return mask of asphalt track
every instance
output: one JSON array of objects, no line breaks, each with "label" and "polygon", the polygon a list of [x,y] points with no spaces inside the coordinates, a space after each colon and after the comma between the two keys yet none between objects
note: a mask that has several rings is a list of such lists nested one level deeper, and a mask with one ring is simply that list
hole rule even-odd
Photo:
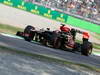
[{"label": "asphalt track", "polygon": [[[65,74],[72,75],[79,75],[81,74],[86,75],[91,73],[87,72],[87,73],[80,70],[75,70],[66,66],[64,66],[57,64],[52,63],[52,65],[50,62],[46,62],[35,59],[33,59],[30,57],[24,56],[26,55],[16,54],[8,51],[2,50],[0,50],[0,75],[67,75]],[[92,73],[90,74],[94,74],[96,73]]]},{"label": "asphalt track", "polygon": [[13,48],[19,50],[25,51],[26,52],[39,54],[52,57],[54,58],[63,59],[69,61],[76,62],[77,63],[86,64],[92,66],[96,66],[94,67],[100,68],[100,57],[99,56],[91,55],[89,57],[81,55],[80,53],[72,53],[67,51],[63,51],[59,49],[55,49],[43,46],[44,45],[40,45],[35,42],[29,42],[25,41],[22,39],[14,38],[2,35],[0,35],[0,45],[2,45]]},{"label": "asphalt track", "polygon": [[92,71],[87,70],[83,70],[79,68],[76,69],[71,67],[55,63],[51,62],[49,62],[42,60],[38,60],[40,59],[30,57],[26,55],[15,53],[11,51],[5,50],[1,50],[0,48],[0,75],[98,75],[100,74]]},{"label": "asphalt track", "polygon": [[[48,61],[44,62],[46,61],[40,59],[36,59],[39,57],[33,58],[26,55],[15,53],[9,50],[4,50],[0,49],[0,75],[98,75],[100,74],[94,71],[92,71],[85,69],[76,68],[68,67],[71,65],[65,65],[67,66],[59,64]],[[30,43],[23,40],[22,38],[9,35],[11,37],[7,37],[7,34],[5,38],[5,36],[1,36],[3,35],[5,34],[3,34],[1,35],[0,34],[0,45],[7,46],[14,48],[14,47],[18,50],[19,48],[17,48],[18,46],[17,47],[18,43],[16,42],[19,42],[19,45],[22,45],[21,41],[22,43],[23,41],[23,46],[25,46],[28,44],[32,46],[33,46],[32,51],[31,49],[27,49],[26,47],[23,49],[21,48],[22,46],[20,46],[20,51],[21,50],[29,52],[36,53],[35,50],[41,50],[47,49],[51,56],[53,57],[54,55],[52,55],[52,52],[55,52],[54,54],[56,53],[56,52],[51,49],[43,46],[41,46],[41,48],[43,47],[43,49],[41,49],[40,48],[40,45],[36,45],[39,43]],[[44,56],[47,52],[45,53],[40,51],[39,53],[43,54]],[[7,42],[2,42],[5,40]],[[10,41],[15,41],[14,43]],[[13,45],[10,44],[12,43]],[[50,51],[48,50],[50,49]],[[56,57],[58,57],[57,55]]]}]

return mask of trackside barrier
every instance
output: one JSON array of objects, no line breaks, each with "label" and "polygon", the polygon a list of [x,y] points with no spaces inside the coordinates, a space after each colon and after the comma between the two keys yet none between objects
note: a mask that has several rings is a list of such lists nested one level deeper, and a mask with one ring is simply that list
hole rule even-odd
[{"label": "trackside barrier", "polygon": [[62,22],[70,25],[82,28],[93,32],[100,33],[100,25],[94,24],[90,22],[83,20],[82,20],[78,18],[73,17],[67,14],[60,12],[56,10],[53,10],[49,8],[47,8],[43,6],[35,4],[28,2],[24,2],[24,0],[0,0],[0,4],[1,3],[14,7],[24,10],[28,11],[34,14],[40,15],[45,17],[48,18]]}]

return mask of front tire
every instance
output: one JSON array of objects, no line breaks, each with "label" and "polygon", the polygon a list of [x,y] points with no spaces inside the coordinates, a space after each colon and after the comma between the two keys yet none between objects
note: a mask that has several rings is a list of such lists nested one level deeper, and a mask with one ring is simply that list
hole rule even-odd
[{"label": "front tire", "polygon": [[92,49],[93,47],[92,43],[88,42],[86,42],[82,44],[81,53],[83,55],[88,56],[92,53]]}]

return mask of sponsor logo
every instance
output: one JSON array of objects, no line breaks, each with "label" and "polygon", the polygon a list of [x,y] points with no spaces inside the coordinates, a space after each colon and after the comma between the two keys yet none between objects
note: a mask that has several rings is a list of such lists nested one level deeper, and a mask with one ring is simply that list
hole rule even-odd
[{"label": "sponsor logo", "polygon": [[18,8],[25,10],[26,10],[26,7],[24,6],[25,2],[21,2],[23,3],[20,5],[18,5]]},{"label": "sponsor logo", "polygon": [[48,10],[48,13],[44,13],[44,16],[49,18],[53,18],[52,17],[51,13],[50,15],[51,11],[52,10]]},{"label": "sponsor logo", "polygon": [[35,14],[39,14],[40,13],[38,9],[38,6],[35,6],[35,9],[32,9],[31,12]]},{"label": "sponsor logo", "polygon": [[65,22],[65,19],[62,17],[65,15],[61,14],[60,13],[60,17],[57,17],[56,20],[63,22]]},{"label": "sponsor logo", "polygon": [[12,0],[7,0],[9,1],[5,1],[3,2],[4,4],[12,6],[14,4],[10,1]]},{"label": "sponsor logo", "polygon": [[35,14],[37,14],[41,13],[37,10],[33,10],[35,9],[31,10],[31,12]]}]

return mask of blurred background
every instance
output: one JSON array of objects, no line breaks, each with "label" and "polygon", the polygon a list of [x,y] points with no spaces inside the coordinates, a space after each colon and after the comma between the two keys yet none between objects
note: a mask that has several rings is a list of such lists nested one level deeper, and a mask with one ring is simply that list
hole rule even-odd
[{"label": "blurred background", "polygon": [[76,16],[90,19],[91,20],[96,20],[94,21],[99,22],[100,20],[100,0],[24,0],[27,2],[37,3],[47,7],[48,7],[58,10],[56,9],[60,10],[59,9],[63,11],[64,12],[71,13],[69,14],[74,14]]}]

